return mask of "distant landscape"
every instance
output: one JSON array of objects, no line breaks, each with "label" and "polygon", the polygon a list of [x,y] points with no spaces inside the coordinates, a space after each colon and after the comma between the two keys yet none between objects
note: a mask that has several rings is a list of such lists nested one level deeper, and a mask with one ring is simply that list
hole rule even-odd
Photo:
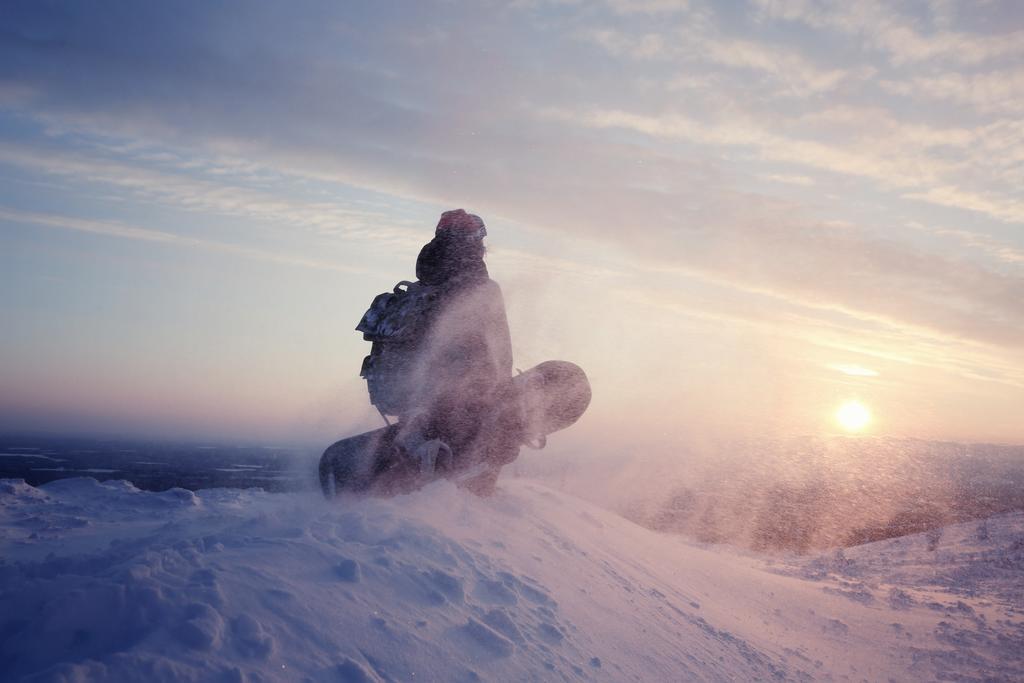
[{"label": "distant landscape", "polygon": [[22,479],[35,486],[70,477],[90,477],[100,480],[127,480],[142,490],[161,491],[176,487],[193,490],[221,487],[240,488],[260,488],[271,492],[292,491],[312,487],[315,455],[296,448],[274,446],[186,443],[153,440],[8,434],[0,436],[0,478]]},{"label": "distant landscape", "polygon": [[[648,529],[681,535],[710,544],[730,544],[762,552],[811,552],[897,537],[1024,508],[1024,447],[882,438],[806,439],[724,444],[714,457],[680,454],[681,461],[635,457],[594,460],[585,455],[524,454],[504,475],[531,478],[601,504]],[[22,479],[34,486],[69,477],[126,480],[143,490],[227,488],[259,488],[269,492],[316,491],[315,468],[319,453],[298,447],[191,443],[134,439],[1,435],[0,440],[0,478]]]}]

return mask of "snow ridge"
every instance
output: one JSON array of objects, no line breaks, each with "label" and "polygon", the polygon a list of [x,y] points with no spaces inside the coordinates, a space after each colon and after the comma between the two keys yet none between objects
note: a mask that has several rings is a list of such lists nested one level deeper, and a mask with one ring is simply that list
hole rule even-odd
[{"label": "snow ridge", "polygon": [[[889,583],[876,551],[780,563],[727,550],[702,548],[637,526],[599,508],[527,481],[511,480],[493,498],[481,500],[443,482],[394,500],[356,500],[328,503],[311,494],[270,494],[257,490],[141,492],[127,483],[70,478],[36,489],[14,480],[0,481],[0,661],[11,680],[287,681],[704,680],[928,679],[942,675],[1010,681],[1022,662],[1024,615],[1013,607],[1012,579],[994,577],[1003,593],[950,596],[947,585],[923,584],[904,562],[899,586]],[[1024,527],[1019,516],[993,523],[992,544]],[[927,550],[906,549],[910,556],[928,559]]]}]

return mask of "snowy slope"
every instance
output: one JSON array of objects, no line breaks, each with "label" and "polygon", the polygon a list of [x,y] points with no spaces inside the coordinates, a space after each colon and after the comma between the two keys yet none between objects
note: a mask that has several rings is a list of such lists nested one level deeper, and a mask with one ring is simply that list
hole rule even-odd
[{"label": "snowy slope", "polygon": [[594,506],[527,481],[507,480],[494,498],[481,500],[442,483],[401,499],[328,503],[313,495],[228,490],[143,492],[125,484],[72,478],[34,489],[11,479],[0,484],[0,676],[5,680],[427,681],[590,680],[600,681],[757,680],[1020,680],[1024,649],[1024,517],[1011,515],[992,520],[982,541],[974,525],[949,529],[931,552],[924,537],[890,541],[808,560],[778,561],[689,545],[677,537],[653,533]]}]

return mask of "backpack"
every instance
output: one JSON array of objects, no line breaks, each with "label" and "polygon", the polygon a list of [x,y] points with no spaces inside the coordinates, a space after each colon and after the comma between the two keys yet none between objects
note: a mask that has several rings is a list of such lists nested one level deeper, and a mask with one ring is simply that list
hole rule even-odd
[{"label": "backpack", "polygon": [[401,415],[410,409],[412,396],[407,383],[415,368],[415,364],[421,344],[435,312],[439,299],[439,288],[416,282],[400,281],[392,291],[377,295],[355,329],[363,333],[364,339],[372,343],[370,354],[364,358],[359,375],[366,380],[371,403],[384,415]]}]

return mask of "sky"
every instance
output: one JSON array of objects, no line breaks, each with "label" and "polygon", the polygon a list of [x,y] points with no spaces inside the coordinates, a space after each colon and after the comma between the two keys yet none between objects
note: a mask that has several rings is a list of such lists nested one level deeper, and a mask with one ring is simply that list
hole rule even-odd
[{"label": "sky", "polygon": [[322,441],[379,424],[357,372],[368,346],[353,329],[374,295],[413,275],[414,257],[444,210],[463,206],[488,222],[488,268],[505,293],[518,368],[552,358],[575,360],[587,370],[594,388],[593,407],[567,439],[635,448],[701,434],[825,434],[843,431],[835,412],[854,399],[872,414],[864,433],[933,439],[1024,443],[1024,6],[1014,0],[886,2],[639,0],[420,1],[416,2],[3,2],[0,21],[0,429]]}]

